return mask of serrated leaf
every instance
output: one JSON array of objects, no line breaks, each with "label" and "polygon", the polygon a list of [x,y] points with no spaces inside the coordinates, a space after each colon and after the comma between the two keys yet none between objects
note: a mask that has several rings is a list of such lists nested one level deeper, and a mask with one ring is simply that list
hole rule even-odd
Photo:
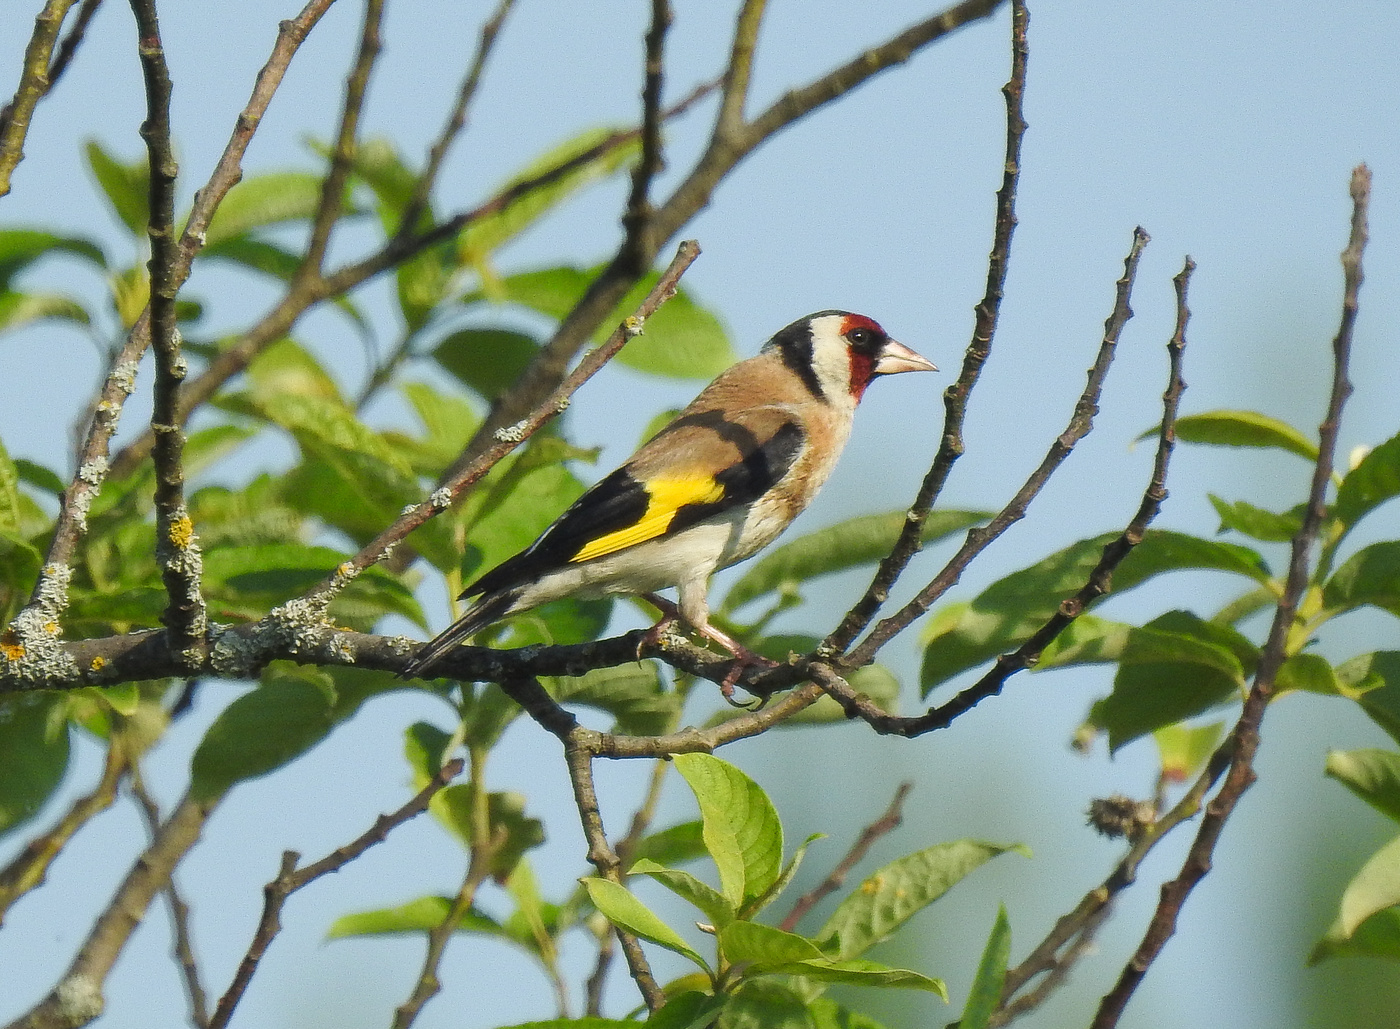
[{"label": "serrated leaf", "polygon": [[[1259,412],[1243,410],[1219,410],[1179,418],[1175,424],[1176,437],[1181,441],[1202,444],[1238,447],[1273,448],[1296,454],[1311,462],[1317,459],[1317,445],[1287,423]],[[1139,439],[1156,438],[1159,428],[1154,428],[1140,435]]]},{"label": "serrated leaf", "polygon": [[722,894],[696,877],[684,871],[663,866],[647,858],[640,858],[634,862],[629,871],[630,875],[645,875],[664,886],[679,897],[701,910],[715,928],[722,928],[733,922],[736,916],[735,908]]},{"label": "serrated leaf", "polygon": [[322,177],[308,172],[281,171],[248,176],[233,186],[222,201],[206,231],[207,244],[213,246],[257,228],[291,221],[307,219],[314,215],[320,203]]},{"label": "serrated leaf", "polygon": [[986,1029],[992,1016],[1000,1006],[1010,950],[1011,932],[1004,905],[999,905],[997,917],[983,952],[964,1010],[957,1029]]},{"label": "serrated leaf", "polygon": [[1360,749],[1349,751],[1330,751],[1326,758],[1325,773],[1340,782],[1363,800],[1394,821],[1400,822],[1400,753],[1376,749]]},{"label": "serrated leaf", "polygon": [[657,916],[623,886],[597,877],[586,877],[581,880],[595,907],[614,924],[635,935],[686,957],[708,972],[709,967],[702,957],[673,929]]},{"label": "serrated leaf", "polygon": [[827,953],[843,959],[855,958],[889,936],[915,914],[938,899],[967,875],[992,858],[1009,851],[1029,856],[1029,851],[1021,844],[1002,844],[973,840],[960,840],[929,847],[893,861],[875,872],[845,898],[814,937]]},{"label": "serrated leaf", "polygon": [[1207,494],[1221,521],[1220,531],[1234,530],[1258,540],[1272,542],[1285,542],[1291,540],[1301,526],[1305,508],[1301,505],[1283,513],[1275,513],[1243,501],[1227,502],[1212,494]]},{"label": "serrated leaf", "polygon": [[[555,179],[547,185],[531,190],[500,210],[470,222],[459,236],[458,249],[464,261],[477,264],[582,188],[616,172],[639,153],[640,142],[634,139],[613,147]],[[618,133],[616,129],[601,127],[586,130],[535,159],[493,193],[498,195],[513,186],[553,170],[581,156]]]},{"label": "serrated leaf", "polygon": [[471,328],[454,332],[445,337],[432,351],[433,358],[447,371],[486,400],[493,401],[515,384],[539,351],[539,342],[531,336],[520,332],[490,328]]},{"label": "serrated leaf", "polygon": [[[438,927],[446,920],[453,906],[453,899],[443,896],[424,896],[394,907],[352,913],[336,918],[327,931],[326,938],[330,940],[361,936],[376,936],[426,932]],[[511,940],[509,935],[492,917],[472,907],[461,916],[456,931],[478,933]]]},{"label": "serrated leaf", "polygon": [[1333,611],[1342,611],[1370,605],[1400,616],[1400,539],[1376,543],[1361,549],[1335,571],[1324,587],[1323,602],[1326,608]]},{"label": "serrated leaf", "polygon": [[737,767],[708,754],[681,754],[673,759],[677,770],[692,789],[701,810],[706,846],[719,871],[722,895],[737,909],[745,906],[764,894],[780,875],[783,851],[782,827],[771,801],[758,785]]},{"label": "serrated leaf", "polygon": [[1308,959],[1308,965],[1314,965],[1329,958],[1350,956],[1388,959],[1393,961],[1400,960],[1400,907],[1391,907],[1377,912],[1366,919],[1348,936],[1334,936],[1330,932],[1320,939],[1314,947]]},{"label": "serrated leaf", "polygon": [[1332,513],[1348,528],[1352,527],[1366,514],[1400,493],[1400,434],[1374,448],[1352,469],[1347,473],[1338,489]]},{"label": "serrated leaf", "polygon": [[[719,613],[728,614],[768,593],[793,589],[809,579],[878,561],[890,552],[905,524],[905,512],[888,512],[852,518],[806,535],[771,550],[751,566],[742,578],[727,592]],[[986,520],[990,513],[967,510],[937,510],[931,512],[923,527],[922,540],[926,543],[940,539]]]},{"label": "serrated leaf", "polygon": [[1351,937],[1362,923],[1376,913],[1400,904],[1400,837],[1397,837],[1374,854],[1351,881],[1344,891],[1336,918],[1326,935],[1333,940],[1343,940]]},{"label": "serrated leaf", "polygon": [[264,672],[262,684],[225,708],[208,729],[192,757],[190,795],[194,800],[209,803],[216,801],[238,783],[270,773],[298,757],[324,738],[333,726],[333,686],[329,676],[307,668],[294,675],[271,669]]},{"label": "serrated leaf", "polygon": [[66,718],[68,699],[62,692],[35,691],[7,695],[0,699],[0,835],[10,832],[34,816],[62,782],[70,757],[70,735]]},{"label": "serrated leaf", "polygon": [[144,156],[127,165],[114,157],[95,140],[89,140],[84,147],[89,167],[115,215],[133,235],[144,236],[149,218],[149,166]]}]

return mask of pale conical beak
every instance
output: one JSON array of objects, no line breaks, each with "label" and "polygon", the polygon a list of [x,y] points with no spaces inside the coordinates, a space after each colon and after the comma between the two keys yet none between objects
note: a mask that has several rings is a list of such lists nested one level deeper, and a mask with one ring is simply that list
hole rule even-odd
[{"label": "pale conical beak", "polygon": [[892,339],[884,344],[874,365],[873,374],[880,375],[914,371],[938,371],[937,366],[913,350]]}]

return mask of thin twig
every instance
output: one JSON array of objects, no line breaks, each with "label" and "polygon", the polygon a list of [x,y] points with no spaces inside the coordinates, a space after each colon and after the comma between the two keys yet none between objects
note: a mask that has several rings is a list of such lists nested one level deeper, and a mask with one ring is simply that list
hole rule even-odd
[{"label": "thin twig", "polygon": [[[206,994],[202,983],[189,926],[189,909],[176,885],[172,873],[163,890],[169,906],[174,940],[174,957],[180,968],[190,1006],[191,1023],[199,1029],[207,1029],[209,1022]],[[160,830],[161,820],[158,805],[146,789],[140,774],[132,774],[130,786],[133,796],[144,817],[150,837],[154,841]]]},{"label": "thin twig", "polygon": [[308,244],[295,279],[320,277],[331,233],[342,213],[346,187],[357,152],[359,121],[366,101],[369,78],[381,50],[380,31],[385,0],[367,0],[361,34],[354,62],[347,78],[344,100],[329,169],[322,181],[320,201],[313,219]]},{"label": "thin twig", "polygon": [[487,61],[494,47],[500,31],[516,0],[500,0],[498,6],[482,27],[475,55],[459,89],[454,105],[439,135],[430,149],[428,159],[414,186],[414,191],[404,209],[396,235],[403,235],[417,230],[421,216],[426,210],[442,164],[450,147],[466,126],[467,112],[476,93]]},{"label": "thin twig", "polygon": [[284,852],[277,877],[264,886],[264,908],[258,927],[228,989],[221,998],[209,1023],[210,1029],[224,1029],[241,998],[267,949],[280,930],[280,913],[289,895],[325,875],[338,871],[371,847],[384,841],[392,830],[426,810],[433,797],[463,770],[462,759],[454,759],[443,766],[435,777],[407,803],[392,813],[379,816],[368,830],[352,841],[315,862],[298,868],[300,855],[291,851]]},{"label": "thin twig", "polygon": [[183,459],[185,437],[177,421],[180,387],[187,370],[177,326],[176,306],[179,284],[176,278],[177,251],[174,217],[174,196],[178,170],[171,142],[170,107],[172,84],[163,49],[154,0],[130,0],[138,31],[138,47],[147,98],[147,114],[140,131],[148,149],[149,179],[148,237],[151,249],[148,265],[150,281],[149,322],[156,374],[151,425],[155,441],[153,459],[155,467],[156,555],[169,601],[162,619],[170,631],[171,649],[195,663],[202,657],[207,626],[206,609],[201,587],[202,560],[191,519],[185,505]]},{"label": "thin twig", "polygon": [[902,809],[904,801],[914,785],[906,780],[899,785],[889,806],[879,819],[865,827],[853,845],[828,876],[807,893],[798,899],[780,925],[781,930],[793,932],[804,916],[822,900],[842,887],[848,875],[865,856],[873,844],[902,825]]},{"label": "thin twig", "polygon": [[1319,430],[1319,446],[1303,520],[1292,540],[1288,574],[1243,709],[1229,740],[1229,767],[1220,790],[1210,803],[1178,876],[1163,885],[1159,903],[1136,952],[1123,969],[1115,986],[1104,997],[1092,1025],[1093,1029],[1109,1029],[1116,1026],[1131,996],[1175,930],[1182,906],[1199,881],[1208,873],[1220,834],[1242,795],[1257,778],[1252,764],[1259,745],[1261,720],[1274,691],[1275,677],[1289,654],[1289,638],[1300,601],[1310,579],[1310,557],[1326,513],[1326,495],[1332,472],[1342,410],[1353,388],[1349,380],[1349,360],[1363,274],[1362,258],[1367,240],[1371,174],[1365,164],[1354,169],[1349,187],[1353,206],[1349,241],[1341,256],[1345,283],[1341,324],[1333,342],[1334,372],[1327,409]]},{"label": "thin twig", "polygon": [[97,10],[101,6],[102,0],[82,0],[73,25],[60,42],[48,73],[48,87],[51,92],[71,63],[85,36],[86,30]]},{"label": "thin twig", "polygon": [[[593,754],[579,740],[580,726],[561,737],[578,812],[588,846],[588,859],[605,879],[622,885],[621,860],[609,845],[602,821],[592,774]],[[665,997],[654,977],[637,938],[619,926],[615,926],[617,938],[628,964],[631,975],[648,1009],[654,1011],[664,1003]]]},{"label": "thin twig", "polygon": [[25,51],[20,80],[14,98],[0,110],[0,198],[10,193],[12,172],[24,156],[23,147],[35,107],[52,86],[50,74],[53,48],[64,20],[75,0],[48,0],[35,20],[35,27]]},{"label": "thin twig", "polygon": [[664,166],[661,135],[662,111],[661,103],[664,81],[664,50],[665,38],[673,19],[669,0],[652,0],[652,20],[645,39],[643,106],[641,125],[641,157],[633,171],[630,191],[622,221],[626,236],[623,247],[631,249],[640,270],[646,271],[655,250],[648,239],[653,211],[650,200],[651,183]]},{"label": "thin twig", "polygon": [[1024,3],[1012,0],[1011,48],[1012,60],[1010,77],[1002,89],[1006,110],[1006,132],[1003,180],[997,194],[993,242],[989,256],[986,287],[982,300],[976,305],[973,331],[958,380],[945,391],[945,424],[939,449],[908,511],[902,533],[889,554],[880,563],[866,591],[823,642],[819,651],[827,656],[843,653],[866,627],[888,597],[890,590],[920,547],[922,528],[954,465],[964,452],[963,428],[968,399],[991,352],[1009,266],[1010,248],[1018,219],[1015,212],[1022,142],[1027,128],[1023,108],[1028,61],[1027,35],[1029,15]]}]

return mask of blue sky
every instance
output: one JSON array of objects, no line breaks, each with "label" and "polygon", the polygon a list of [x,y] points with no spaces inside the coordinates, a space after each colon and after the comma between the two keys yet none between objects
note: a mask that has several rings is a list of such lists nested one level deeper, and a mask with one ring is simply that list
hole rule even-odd
[{"label": "blue sky", "polygon": [[[944,500],[955,506],[999,507],[1064,425],[1092,357],[1135,224],[1153,234],[1095,431],[1031,512],[966,578],[961,596],[1071,540],[1123,525],[1137,505],[1152,455],[1131,441],[1157,420],[1173,313],[1171,278],[1188,252],[1195,260],[1185,411],[1253,406],[1313,432],[1322,412],[1340,301],[1349,169],[1364,159],[1375,173],[1369,254],[1342,451],[1396,434],[1400,320],[1400,66],[1394,58],[1400,7],[1370,0],[1330,3],[1038,4],[1033,12],[1020,216],[998,345],[968,416],[967,447]],[[786,132],[744,163],[687,231],[705,250],[685,283],[721,315],[743,355],[797,316],[831,306],[863,311],[946,369],[956,369],[982,289],[1003,142],[1006,13],[938,45]],[[916,922],[926,947],[897,957],[950,980],[958,1004],[999,900],[1008,903],[1018,956],[1111,865],[1118,851],[1081,826],[1089,796],[1149,790],[1154,758],[1147,744],[1081,759],[1066,744],[1106,677],[1066,672],[1022,677],[951,730],[914,742],[869,739],[857,726],[773,735],[726,752],[772,791],[794,839],[819,830],[832,835],[810,866],[825,867],[907,776],[917,782],[906,827],[882,849],[883,858],[963,835],[1028,842],[1035,859],[1003,858]],[[1269,713],[1260,780],[1227,830],[1219,860],[1123,1025],[1390,1025],[1400,982],[1389,967],[1359,988],[1341,966],[1305,971],[1301,962],[1347,875],[1383,838],[1384,826],[1320,773],[1326,748],[1376,745],[1379,734],[1343,706],[1301,697]],[[319,855],[401,800],[400,729],[432,708],[382,700],[303,763],[235,793],[180,876],[189,896],[223,895],[196,912],[195,933],[212,990],[221,991],[251,931],[258,897],[284,846]],[[635,119],[645,6],[521,0],[436,198],[440,212],[468,207],[535,154],[583,128]],[[281,938],[239,1014],[245,1026],[382,1026],[417,971],[416,942],[317,942],[336,914],[450,887],[459,875],[452,846],[427,824],[408,827],[377,857],[294,900]],[[125,245],[84,170],[80,142],[91,137],[134,159],[143,104],[129,10],[114,1],[101,8],[77,64],[39,111],[0,224],[56,226]],[[165,5],[163,24],[175,85],[184,202],[213,165],[290,1]],[[120,872],[139,825],[130,806],[110,815],[55,868],[48,888],[15,908],[0,939],[0,1019],[23,1010],[53,981]],[[418,155],[433,138],[483,14],[483,4],[392,2],[365,128]],[[910,376],[876,384],[834,480],[794,531],[907,503],[938,440],[944,377]],[[0,339],[0,436],[11,453],[62,466],[77,405],[97,376],[96,350],[73,332],[55,328]],[[772,0],[760,46],[751,111],[927,13],[917,3]],[[361,8],[341,0],[306,44],[246,158],[250,172],[311,165],[303,139],[329,136]],[[1216,527],[1206,492],[1283,508],[1301,499],[1309,469],[1298,461],[1180,448],[1163,525],[1209,534]],[[465,940],[450,951],[446,989],[418,1024],[485,1027],[549,1015],[547,986],[526,963]],[[585,870],[556,746],[522,724],[497,762],[498,788],[525,789],[551,824],[540,862],[556,892]],[[695,391],[612,368],[576,399],[570,416],[579,443],[604,446],[599,473],[623,458],[651,414]],[[1081,1025],[1140,934],[1159,880],[1177,867],[1186,837],[1153,859],[1067,990],[1026,1026]],[[604,184],[502,253],[507,271],[563,261],[594,264],[615,247],[624,183]],[[184,1012],[158,911],[110,983],[108,1027],[168,1024]],[[720,69],[732,5],[678,0],[669,97]],[[151,760],[148,775],[169,804],[199,732],[234,693],[209,687],[189,725]],[[353,389],[365,371],[360,346],[333,315],[315,315],[297,329]],[[235,328],[272,298],[216,277],[192,282],[214,327]],[[1115,613],[1132,618],[1227,596],[1225,584],[1200,580],[1125,599]],[[8,3],[0,15],[0,83],[13,83],[35,3]],[[1322,642],[1329,657],[1395,645],[1395,622],[1377,616]],[[666,192],[706,141],[709,107],[672,126]],[[860,576],[846,576],[801,616],[802,625],[827,625],[857,594]],[[637,790],[637,768],[601,770],[616,827]],[[924,998],[904,998],[890,1025],[934,1024],[955,1011]],[[907,682],[918,668],[913,640],[899,641],[886,657]],[[98,285],[66,265],[34,278],[92,292]],[[664,817],[691,818],[682,790],[671,791]],[[1396,535],[1394,511],[1377,515],[1376,534]],[[1353,1006],[1326,1014],[1316,997],[1328,993]],[[915,564],[910,581],[932,572],[936,553]],[[139,400],[122,432],[139,429]],[[353,256],[353,234],[332,253]]]}]

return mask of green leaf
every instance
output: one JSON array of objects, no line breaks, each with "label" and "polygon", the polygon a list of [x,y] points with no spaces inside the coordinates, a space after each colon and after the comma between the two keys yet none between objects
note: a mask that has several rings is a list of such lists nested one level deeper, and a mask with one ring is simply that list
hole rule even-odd
[{"label": "green leaf", "polygon": [[[640,143],[634,138],[607,150],[543,186],[533,189],[498,211],[471,221],[459,236],[457,249],[468,263],[479,263],[579,190],[596,181],[615,173],[639,153]],[[537,158],[492,193],[498,195],[509,188],[558,168],[620,133],[617,129],[602,127],[586,130]]]},{"label": "green leaf", "polygon": [[312,218],[320,204],[322,177],[308,172],[282,171],[249,176],[233,186],[220,205],[206,232],[207,244],[213,246],[258,228],[270,225]]},{"label": "green leaf", "polygon": [[114,213],[133,235],[144,236],[149,218],[149,166],[144,156],[129,164],[124,164],[110,154],[95,139],[86,142],[85,151],[89,166]]},{"label": "green leaf", "polygon": [[1400,753],[1376,749],[1360,749],[1349,751],[1328,751],[1325,768],[1326,774],[1339,781],[1359,797],[1393,820],[1400,823]]},{"label": "green leaf", "polygon": [[1252,644],[1230,627],[1203,620],[1188,611],[1172,611],[1129,633],[1127,644],[1118,658],[1120,663],[1112,694],[1096,702],[1091,709],[1090,721],[1108,732],[1113,752],[1134,739],[1239,697],[1247,676],[1252,673],[1257,654]]},{"label": "green leaf", "polygon": [[1400,651],[1380,651],[1355,657],[1334,669],[1338,680],[1360,694],[1360,704],[1369,716],[1400,744]]},{"label": "green leaf", "polygon": [[1325,937],[1335,941],[1349,939],[1361,924],[1376,913],[1400,904],[1400,837],[1397,837],[1374,854],[1345,888],[1336,919]]},{"label": "green leaf", "polygon": [[1201,726],[1171,725],[1155,730],[1153,734],[1159,753],[1163,778],[1175,782],[1183,782],[1193,777],[1203,770],[1207,761],[1217,748],[1224,735],[1224,722],[1215,722]]},{"label": "green leaf", "polygon": [[763,895],[780,875],[783,850],[782,827],[771,801],[758,785],[739,769],[722,760],[706,754],[675,755],[674,764],[693,791],[701,811],[706,846],[719,871],[722,895],[736,908],[742,908]]},{"label": "green leaf", "polygon": [[4,445],[0,440],[0,532],[19,535],[24,520],[19,488],[20,474]]},{"label": "green leaf", "polygon": [[[745,978],[731,992],[717,1022],[713,1022],[714,1029],[812,1029],[813,1024],[805,995],[798,990],[769,978],[765,979]],[[695,1029],[709,1029],[709,1026],[696,1026]]]},{"label": "green leaf", "polygon": [[[425,429],[422,438],[412,441],[419,453],[414,459],[422,464],[415,469],[434,478],[460,455],[480,424],[481,418],[471,404],[459,397],[444,393],[423,382],[405,382],[399,387]],[[397,443],[398,437],[385,435],[393,443]]]},{"label": "green leaf", "polygon": [[1299,653],[1288,658],[1279,669],[1275,681],[1276,691],[1280,694],[1294,690],[1300,690],[1333,696],[1349,694],[1353,692],[1338,680],[1331,665],[1326,659],[1315,653]]},{"label": "green leaf", "polygon": [[632,853],[633,860],[649,859],[669,867],[697,859],[706,855],[703,840],[703,825],[698,819],[659,830],[644,837]]},{"label": "green leaf", "polygon": [[1389,540],[1364,547],[1344,563],[1325,584],[1323,598],[1324,606],[1331,611],[1345,611],[1370,604],[1400,617],[1400,540]]},{"label": "green leaf", "polygon": [[[1259,412],[1239,410],[1220,410],[1180,418],[1176,423],[1176,436],[1182,441],[1201,444],[1240,447],[1273,448],[1296,454],[1311,462],[1317,459],[1317,445],[1287,423]],[[1157,436],[1158,427],[1140,435],[1139,440]]]},{"label": "green leaf", "polygon": [[1000,1005],[1010,951],[1011,932],[1004,905],[999,905],[997,917],[978,966],[958,1029],[986,1029],[992,1016]]},{"label": "green leaf", "polygon": [[807,1012],[813,1029],[886,1029],[882,1024],[862,1013],[849,1010],[827,997],[820,997],[807,1003]]},{"label": "green leaf", "polygon": [[946,1002],[947,998],[946,986],[943,982],[906,969],[900,969],[865,960],[836,960],[825,959],[794,962],[773,967],[772,972],[801,976],[818,982],[871,987],[920,989],[937,994]]},{"label": "green leaf", "polygon": [[1348,936],[1335,936],[1330,932],[1318,941],[1308,959],[1308,965],[1314,965],[1327,958],[1349,956],[1382,958],[1392,960],[1400,960],[1400,907],[1391,907],[1377,912],[1366,919]]},{"label": "green leaf", "polygon": [[447,371],[486,400],[493,401],[515,384],[539,351],[539,342],[531,336],[519,332],[489,328],[462,329],[445,337],[432,351],[433,358]]},{"label": "green leaf", "polygon": [[610,881],[595,877],[586,877],[581,880],[594,906],[614,924],[635,935],[688,958],[709,973],[709,967],[702,957],[673,929],[652,912],[624,887]]},{"label": "green leaf", "polygon": [[333,686],[329,675],[309,669],[299,669],[297,675],[268,668],[259,687],[238,698],[217,717],[192,755],[190,795],[194,800],[212,804],[238,783],[268,774],[306,752],[328,734],[333,725]]},{"label": "green leaf", "polygon": [[1002,844],[973,840],[961,840],[932,846],[898,859],[879,869],[844,899],[815,937],[826,952],[843,959],[855,958],[889,936],[915,914],[938,899],[965,876],[992,858],[1009,851],[1029,856],[1029,851],[1021,844]]},{"label": "green leaf", "polygon": [[558,701],[588,706],[610,713],[616,720],[614,731],[631,735],[655,735],[673,730],[679,718],[681,697],[673,692],[664,692],[657,665],[651,662],[588,670],[583,676],[551,679],[552,693]]},{"label": "green leaf", "polygon": [[[684,378],[711,378],[734,362],[737,356],[717,318],[694,301],[688,291],[681,289],[648,320],[643,334],[626,344],[615,361],[633,369],[656,375]],[[509,276],[499,283],[499,298],[561,321],[582,297],[588,286],[604,269],[600,266],[586,270],[568,267],[555,267]],[[595,342],[603,342],[624,318],[632,314],[660,276],[652,271],[633,288],[595,334]],[[463,297],[463,304],[477,303],[488,297],[480,291]]]},{"label": "green leaf", "polygon": [[106,269],[105,255],[99,246],[91,241],[80,237],[61,236],[41,230],[11,228],[0,230],[0,292],[8,291],[15,276],[43,257],[55,254],[69,254],[85,259],[101,269]]},{"label": "green leaf", "polygon": [[11,831],[34,816],[62,782],[69,761],[70,737],[67,719],[68,698],[61,692],[33,691],[0,697],[0,835]]},{"label": "green leaf", "polygon": [[[493,857],[489,872],[499,883],[506,880],[527,851],[542,845],[545,841],[543,822],[525,814],[526,799],[523,794],[507,791],[487,794],[487,825],[489,838],[495,839],[499,833],[504,833],[504,843]],[[430,801],[430,810],[445,826],[469,846],[473,843],[477,786],[473,782],[445,787]]]},{"label": "green leaf", "polygon": [[1258,540],[1270,542],[1285,542],[1291,540],[1301,526],[1304,512],[1302,505],[1280,514],[1240,501],[1230,503],[1212,494],[1207,494],[1221,521],[1220,531],[1234,530]]},{"label": "green leaf", "polygon": [[[649,1029],[712,1029],[716,1024],[716,1016],[725,1008],[729,998],[723,995],[716,995],[693,990],[688,990],[671,996],[661,1008],[651,1014],[646,1023]],[[617,1029],[635,1029],[637,1022],[621,1023]]]},{"label": "green leaf", "polygon": [[1400,434],[1371,450],[1356,466],[1347,473],[1338,489],[1333,513],[1348,528],[1352,527],[1366,514],[1400,493]]},{"label": "green leaf", "polygon": [[[336,919],[327,931],[327,939],[331,940],[359,936],[377,936],[427,932],[440,926],[447,918],[453,906],[453,899],[443,896],[424,896],[395,907],[351,913]],[[496,921],[483,912],[471,908],[460,917],[456,931],[479,933],[506,939],[511,938]]]},{"label": "green leaf", "polygon": [[[905,512],[896,511],[852,518],[806,535],[771,550],[758,560],[728,592],[719,613],[728,614],[771,592],[796,592],[800,584],[812,578],[876,562],[889,553],[905,524]],[[930,513],[921,533],[925,543],[941,539],[986,520],[990,513],[969,510],[937,510]]]},{"label": "green leaf", "polygon": [[734,906],[720,893],[696,877],[684,871],[665,867],[647,858],[635,860],[628,874],[648,876],[703,912],[715,928],[722,928],[734,921],[736,914]]},{"label": "green leaf", "polygon": [[750,964],[754,971],[761,972],[796,962],[828,960],[820,948],[810,940],[802,936],[750,921],[736,921],[720,930],[718,936],[721,949],[729,963],[736,964],[742,962]]},{"label": "green leaf", "polygon": [[[923,696],[950,677],[1014,649],[1031,637],[1056,611],[1062,600],[1080,590],[1101,558],[1104,546],[1116,539],[1118,534],[1106,534],[1080,541],[1030,567],[995,582],[970,604],[946,606],[935,615],[923,634],[926,646],[921,671]],[[1153,530],[1124,559],[1113,574],[1114,595],[1119,595],[1163,573],[1187,570],[1225,571],[1268,583],[1269,573],[1260,556],[1249,548],[1169,531]],[[1051,649],[1042,665],[1117,660],[1112,651],[1126,642],[1125,630],[1116,623],[1084,621],[1084,625],[1070,629],[1070,640]],[[1071,645],[1085,649],[1071,651]]]},{"label": "green leaf", "polygon": [[66,483],[57,473],[47,467],[23,458],[14,458],[13,462],[20,480],[35,488],[59,497],[66,488]]},{"label": "green leaf", "polygon": [[72,322],[83,325],[89,324],[91,320],[86,310],[76,301],[63,295],[44,293],[27,293],[0,290],[0,333],[15,331],[35,322],[48,319]]},{"label": "green leaf", "polygon": [[260,405],[272,398],[280,396],[316,397],[325,400],[341,400],[339,388],[317,359],[291,338],[282,338],[258,354],[245,374],[250,387],[248,394],[255,405]]}]

